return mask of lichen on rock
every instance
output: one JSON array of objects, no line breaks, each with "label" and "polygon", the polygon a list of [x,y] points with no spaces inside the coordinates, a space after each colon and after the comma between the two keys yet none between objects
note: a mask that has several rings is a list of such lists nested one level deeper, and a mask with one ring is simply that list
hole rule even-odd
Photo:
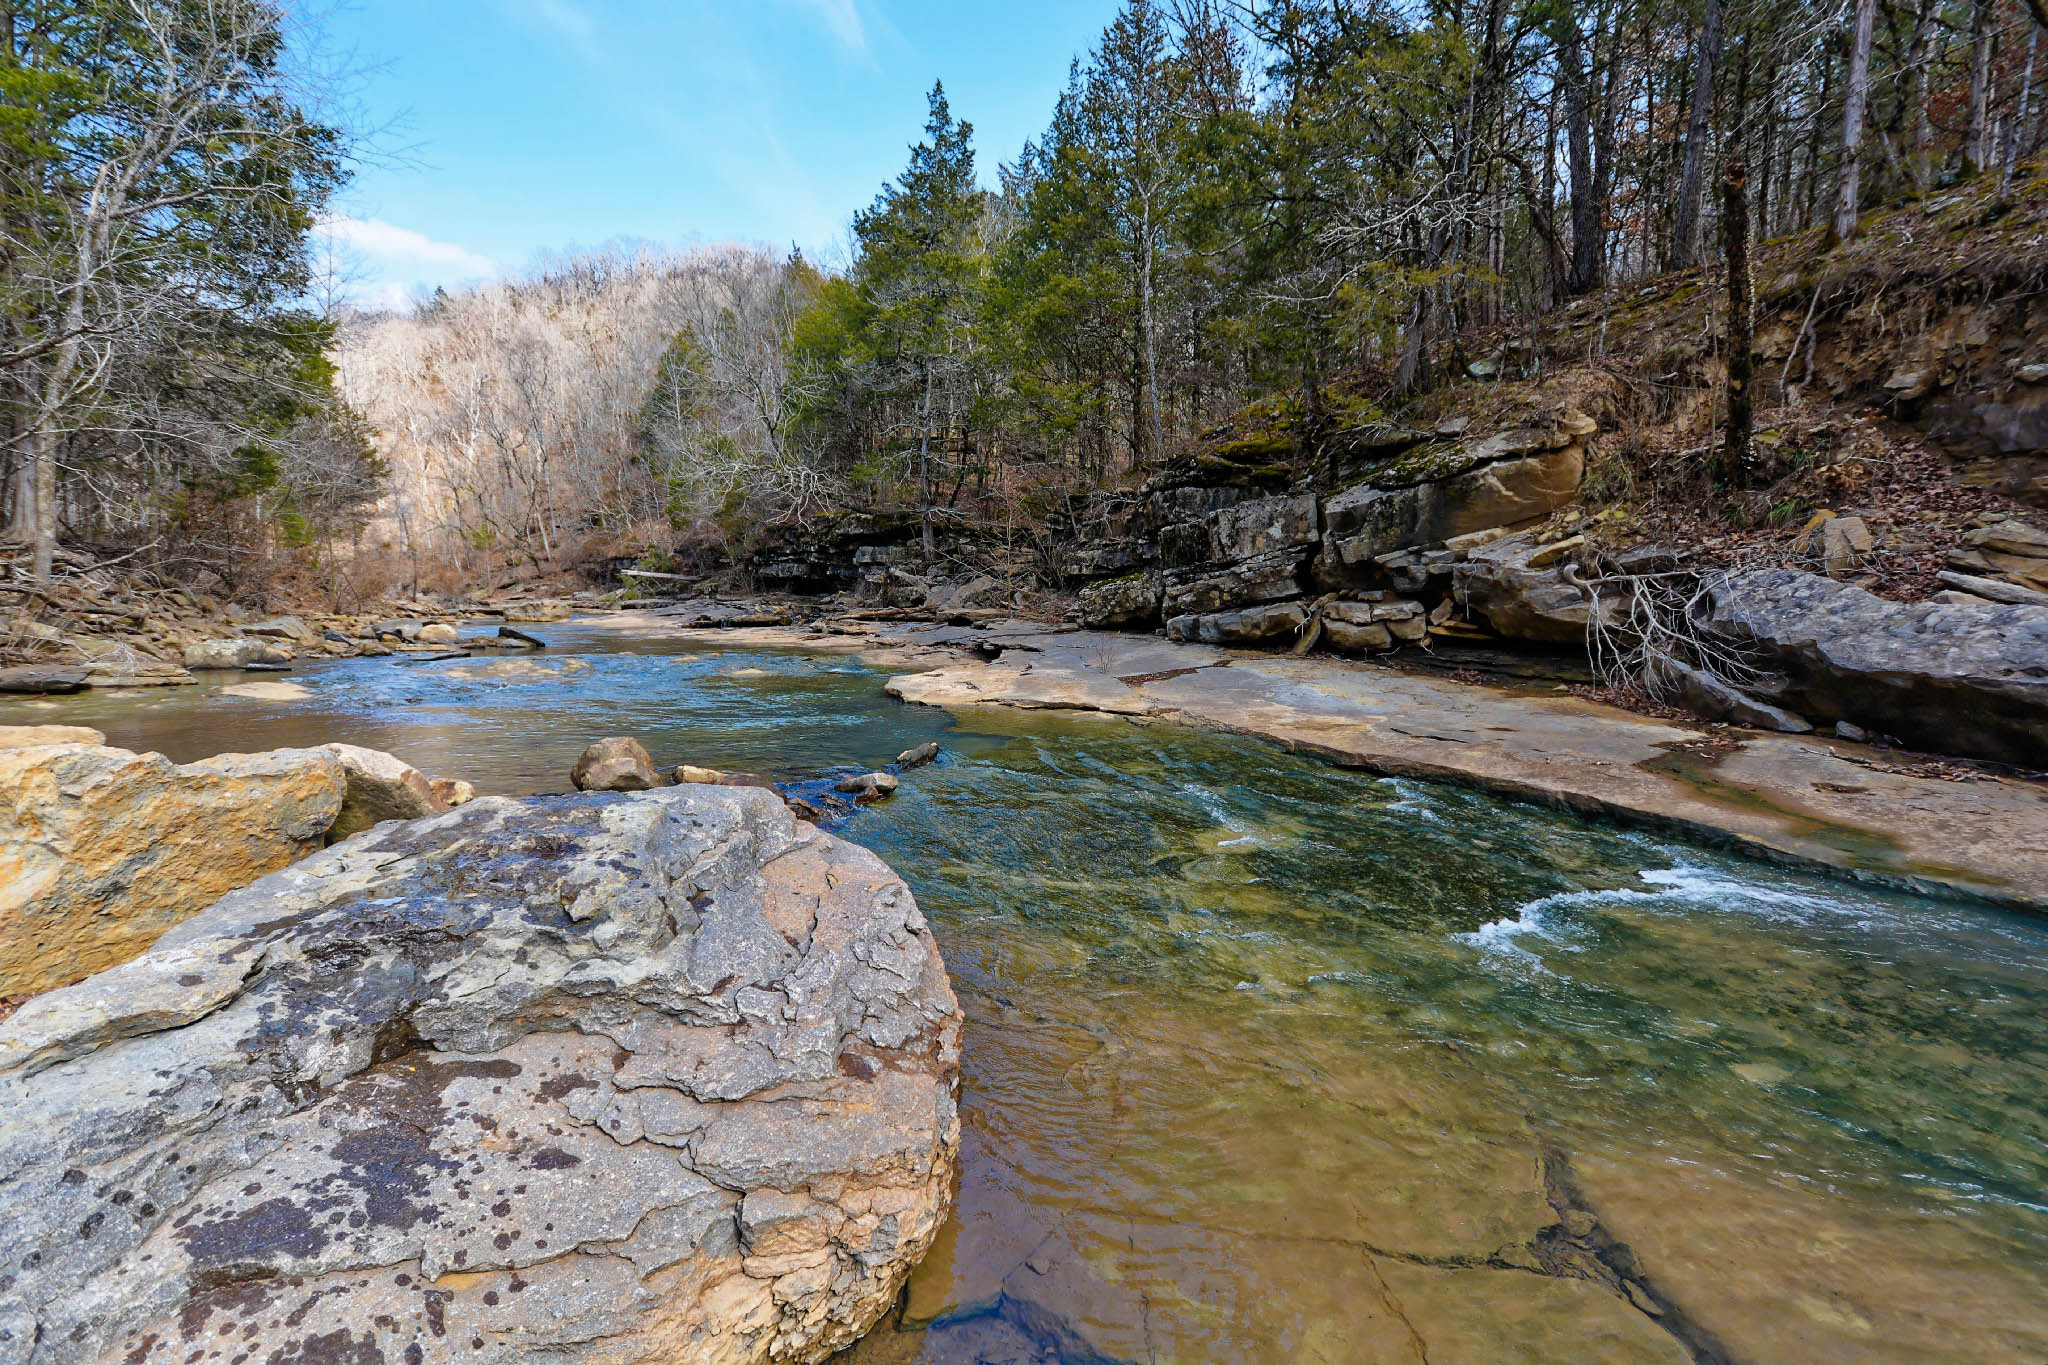
[{"label": "lichen on rock", "polygon": [[252,1359],[815,1362],[850,1342],[882,1313],[945,1219],[957,1147],[958,1009],[929,931],[903,883],[872,854],[799,824],[764,790],[686,787],[627,797],[483,799],[431,819],[381,826],[227,897],[132,962],[30,1002],[0,1030],[0,1322],[0,1362],[172,1362],[220,1349]]}]

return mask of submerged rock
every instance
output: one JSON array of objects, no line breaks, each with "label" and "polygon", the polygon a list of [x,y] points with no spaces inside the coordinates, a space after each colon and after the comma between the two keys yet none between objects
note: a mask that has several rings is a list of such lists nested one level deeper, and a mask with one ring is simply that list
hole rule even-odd
[{"label": "submerged rock", "polygon": [[163,756],[73,741],[0,748],[0,997],[27,994],[63,986],[133,957],[173,926],[222,897],[319,849],[343,802],[344,778],[340,761],[323,749],[290,749],[252,755],[230,754],[180,766]]},{"label": "submerged rock", "polygon": [[1832,579],[1791,570],[1767,570],[1730,576],[1712,595],[1711,624],[1732,641],[1767,653],[1793,679],[1794,703],[1807,715],[1857,723],[1930,750],[2035,766],[2048,765],[2048,608],[2012,605],[1900,604]]},{"label": "submerged rock", "polygon": [[579,791],[643,791],[664,785],[645,747],[631,737],[610,737],[596,742],[586,748],[572,769],[570,780]]},{"label": "submerged rock", "polygon": [[939,756],[940,746],[937,741],[930,741],[903,752],[898,755],[894,766],[900,770],[911,769],[934,761]]},{"label": "submerged rock", "polygon": [[630,798],[479,801],[432,820],[383,827],[227,897],[128,965],[28,1003],[0,1032],[0,1315],[7,1361],[169,1365],[219,1350],[262,1361],[817,1361],[850,1342],[883,1312],[944,1221],[957,1149],[958,1008],[928,928],[905,885],[874,855],[798,824],[769,793],[684,787]]}]

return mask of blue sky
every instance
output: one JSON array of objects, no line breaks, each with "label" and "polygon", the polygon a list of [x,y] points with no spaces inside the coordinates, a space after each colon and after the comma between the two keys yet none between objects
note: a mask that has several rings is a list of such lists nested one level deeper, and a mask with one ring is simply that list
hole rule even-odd
[{"label": "blue sky", "polygon": [[391,305],[410,292],[525,267],[542,251],[623,240],[792,243],[829,260],[841,254],[850,217],[899,171],[926,118],[925,92],[943,78],[955,114],[972,122],[983,180],[1044,127],[1072,57],[1085,51],[1115,14],[1117,0],[555,0],[347,0],[323,18],[324,46],[357,71],[355,98],[380,150],[338,202],[332,230],[356,266],[358,299]]}]

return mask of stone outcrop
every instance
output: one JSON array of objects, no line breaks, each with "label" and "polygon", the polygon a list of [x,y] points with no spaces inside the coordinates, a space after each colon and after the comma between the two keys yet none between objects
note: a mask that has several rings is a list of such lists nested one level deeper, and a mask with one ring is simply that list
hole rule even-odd
[{"label": "stone outcrop", "polygon": [[244,1361],[715,1362],[822,1361],[882,1314],[945,1219],[956,1152],[959,1011],[928,928],[903,882],[870,853],[798,824],[770,792],[693,787],[629,797],[482,800],[430,820],[381,827],[225,898],[127,965],[28,1003],[0,1032],[0,1361],[16,1363]]},{"label": "stone outcrop", "polygon": [[341,762],[324,749],[289,749],[251,755],[228,754],[181,766],[164,757],[74,741],[0,749],[0,997],[14,997],[62,986],[131,958],[172,927],[222,897],[319,849],[342,804],[345,784]]},{"label": "stone outcrop", "polygon": [[663,785],[662,779],[645,748],[636,740],[629,737],[609,737],[589,745],[579,757],[571,772],[572,783],[579,791],[642,791]]},{"label": "stone outcrop", "polygon": [[1497,633],[1514,638],[1558,644],[1583,643],[1594,612],[1594,599],[1570,580],[1569,557],[1531,537],[1517,535],[1466,549],[1451,569],[1454,599],[1461,607],[1484,618]]},{"label": "stone outcrop", "polygon": [[1163,580],[1157,571],[1145,571],[1092,584],[1082,589],[1079,595],[1079,608],[1082,625],[1098,629],[1149,628],[1159,619],[1163,594]]},{"label": "stone outcrop", "polygon": [[1166,628],[1168,639],[1212,644],[1253,645],[1294,639],[1308,618],[1308,606],[1299,600],[1207,614],[1187,614],[1169,618]]},{"label": "stone outcrop", "polygon": [[1597,428],[1589,419],[1573,414],[1552,427],[1515,429],[1447,450],[1429,447],[1380,462],[1360,481],[1328,497],[1324,503],[1326,561],[1355,569],[1382,555],[1498,527],[1519,525],[1540,519],[1575,496],[1584,472],[1583,437]]},{"label": "stone outcrop", "polygon": [[327,836],[333,843],[387,820],[409,820],[441,813],[452,805],[436,791],[436,784],[419,771],[389,753],[337,742],[322,746],[340,760],[347,779],[343,804]]},{"label": "stone outcrop", "polygon": [[1808,717],[1847,721],[1937,751],[2034,766],[2048,766],[2048,607],[1891,602],[1852,585],[1787,569],[1733,575],[1713,592],[1712,625],[1728,637],[1766,653],[1793,681],[1789,702]]}]

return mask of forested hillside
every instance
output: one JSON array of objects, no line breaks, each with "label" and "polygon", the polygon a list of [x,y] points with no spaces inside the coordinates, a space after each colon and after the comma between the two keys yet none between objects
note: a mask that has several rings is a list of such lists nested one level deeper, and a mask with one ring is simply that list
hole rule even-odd
[{"label": "forested hillside", "polygon": [[[1397,418],[1452,379],[1529,376],[1563,358],[1656,371],[1622,316],[1652,278],[1695,270],[1681,296],[1705,360],[1658,382],[1697,396],[1640,405],[1620,483],[1683,486],[1703,508],[1781,473],[1746,453],[1759,402],[1775,421],[1798,394],[1768,365],[1744,381],[1758,301],[1747,258],[1828,260],[1878,215],[1961,192],[1989,206],[1968,233],[2039,193],[2027,165],[2041,141],[2040,14],[2018,0],[1600,0],[1596,3],[1130,0],[1073,68],[1042,136],[1020,149],[981,149],[938,85],[904,171],[852,218],[851,259],[822,262],[748,248],[625,251],[570,257],[395,317],[316,310],[309,232],[347,171],[350,146],[288,61],[286,16],[273,4],[49,1],[0,7],[6,30],[4,349],[7,525],[46,562],[57,537],[142,551],[156,569],[257,593],[277,575],[452,588],[505,571],[560,573],[636,557],[705,569],[734,566],[824,514],[866,507],[912,518],[926,559],[953,529],[998,527],[1037,546],[1039,564],[1088,495],[1207,448],[1283,465],[1324,433]],[[1678,442],[1657,425],[1680,411],[1691,425]]]}]

